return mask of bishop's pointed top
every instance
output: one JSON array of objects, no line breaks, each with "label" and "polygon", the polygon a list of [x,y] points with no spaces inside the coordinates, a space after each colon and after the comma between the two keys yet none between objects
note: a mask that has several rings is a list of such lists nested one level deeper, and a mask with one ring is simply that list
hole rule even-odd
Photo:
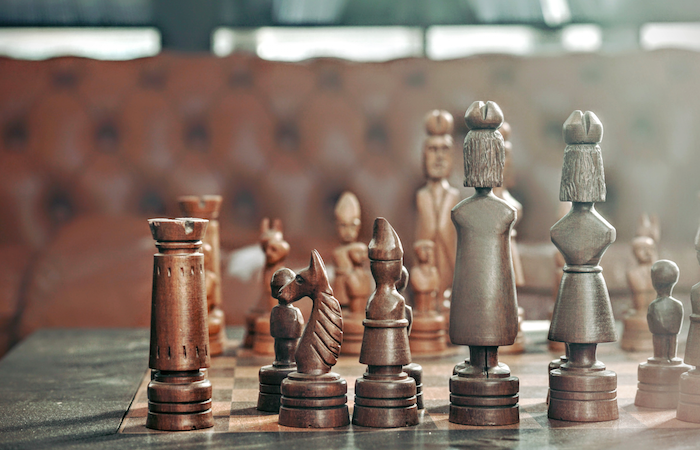
[{"label": "bishop's pointed top", "polygon": [[369,259],[379,261],[388,261],[401,260],[403,257],[403,250],[400,238],[394,229],[386,219],[382,217],[375,218],[373,230],[373,237],[369,244]]}]

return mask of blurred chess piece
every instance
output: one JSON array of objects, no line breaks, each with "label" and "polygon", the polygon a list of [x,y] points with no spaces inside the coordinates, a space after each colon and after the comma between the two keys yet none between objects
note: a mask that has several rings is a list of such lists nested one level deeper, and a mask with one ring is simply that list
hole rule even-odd
[{"label": "blurred chess piece", "polygon": [[367,244],[359,242],[354,242],[348,245],[347,253],[352,265],[351,269],[344,274],[344,286],[339,286],[348,296],[348,307],[344,309],[344,327],[343,344],[340,351],[344,355],[360,355],[364,330],[363,322],[367,303],[373,289],[373,281],[371,273],[366,266],[369,260]]},{"label": "blurred chess piece", "polygon": [[[335,268],[335,277],[333,283],[333,289],[336,298],[344,309],[348,309],[350,301],[348,292],[346,279],[349,273],[354,267],[349,254],[351,248],[358,238],[361,225],[361,212],[359,200],[352,192],[346,191],[342,193],[337,202],[334,210],[336,223],[337,234],[341,241],[341,245],[336,248],[333,252],[333,261]],[[365,254],[367,248],[365,244]]]},{"label": "blurred chess piece", "polygon": [[409,340],[412,354],[433,354],[438,353],[446,349],[445,318],[439,309],[438,300],[438,295],[440,284],[440,277],[435,263],[434,242],[429,240],[419,240],[414,243],[414,249],[418,263],[411,268],[410,284],[413,294],[413,322]]}]

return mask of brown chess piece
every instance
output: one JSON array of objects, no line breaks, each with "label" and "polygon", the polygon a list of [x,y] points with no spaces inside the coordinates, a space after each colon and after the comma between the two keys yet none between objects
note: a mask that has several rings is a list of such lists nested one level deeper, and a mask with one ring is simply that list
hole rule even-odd
[{"label": "brown chess piece", "polygon": [[560,193],[560,201],[572,201],[572,210],[550,228],[551,239],[563,256],[566,262],[549,333],[549,340],[564,342],[568,345],[568,360],[549,373],[549,419],[590,422],[614,420],[618,418],[617,397],[617,375],[596,358],[597,343],[614,342],[617,338],[609,295],[599,262],[607,248],[615,241],[616,231],[595,209],[594,203],[605,201],[606,190],[601,150],[598,144],[602,139],[603,126],[593,112],[574,111],[563,125],[563,136],[567,145],[564,156]]},{"label": "brown chess piece", "polygon": [[[289,374],[297,370],[295,355],[299,339],[303,330],[304,320],[300,310],[288,303],[283,299],[278,299],[279,304],[272,308],[270,316],[270,333],[274,340],[275,359],[272,365],[263,366],[259,372],[259,393],[257,406],[258,410],[278,413],[280,408],[281,392],[281,383]],[[280,288],[291,281],[293,277],[289,271],[279,270],[273,275],[270,285],[273,296],[279,295]]]},{"label": "brown chess piece", "polygon": [[[679,388],[680,392],[677,413],[677,418],[683,421],[696,423],[700,423],[700,312],[700,282],[692,287],[690,296],[692,309],[684,359],[685,363],[696,367],[680,376]],[[699,227],[695,240],[695,246],[698,262],[700,262],[700,229]]]},{"label": "brown chess piece", "polygon": [[341,350],[343,355],[359,355],[361,350],[364,327],[362,323],[365,315],[365,308],[373,287],[373,282],[371,274],[366,266],[368,259],[368,250],[366,244],[359,242],[354,242],[348,246],[348,256],[352,264],[351,270],[347,271],[344,276],[345,285],[343,287],[348,297],[349,302],[344,314],[344,338]]},{"label": "brown chess piece", "polygon": [[[424,409],[423,396],[422,373],[422,366],[414,361],[402,367],[405,373],[410,377],[414,379],[416,383],[416,402],[418,410]],[[409,270],[403,265],[399,280],[396,284],[397,291],[405,298],[405,291],[409,283]],[[409,322],[408,326],[409,344],[410,346],[410,337],[412,332],[413,318],[413,309],[407,304],[405,305],[406,317]]]},{"label": "brown chess piece", "polygon": [[182,213],[187,217],[195,217],[209,220],[206,233],[202,240],[203,246],[206,288],[206,293],[208,312],[209,347],[211,356],[221,355],[224,351],[226,340],[225,319],[222,307],[220,247],[220,241],[218,217],[222,201],[222,197],[218,195],[205,195],[201,196],[182,196],[178,200]]},{"label": "brown chess piece", "polygon": [[492,188],[501,185],[503,180],[504,142],[498,130],[503,121],[503,114],[495,102],[474,102],[465,113],[465,120],[469,130],[464,143],[465,186],[476,187],[474,196],[461,201],[452,211],[452,220],[457,231],[458,241],[450,316],[450,338],[454,344],[470,346],[470,358],[457,366],[450,380],[450,422],[471,425],[505,425],[519,422],[519,408],[518,404],[519,380],[511,375],[508,366],[498,361],[498,347],[514,343],[518,329],[518,313],[510,243],[511,231],[517,215],[516,208],[493,194]]},{"label": "brown chess piece", "polygon": [[369,245],[369,254],[371,271],[376,283],[376,289],[369,299],[366,310],[365,328],[359,363],[368,365],[363,377],[356,380],[353,424],[367,427],[390,428],[417,425],[418,421],[416,390],[416,381],[405,372],[402,366],[412,363],[408,338],[409,319],[405,316],[407,311],[404,297],[397,291],[397,285],[401,280],[403,269],[403,250],[401,242],[397,234],[386,219],[380,217],[375,220],[372,240]]},{"label": "brown chess piece", "polygon": [[650,271],[654,287],[658,296],[649,304],[647,317],[649,329],[653,335],[653,346],[654,356],[638,366],[638,388],[635,400],[635,405],[649,408],[674,409],[678,406],[680,376],[693,368],[683,363],[682,359],[676,357],[677,345],[677,338],[683,322],[683,304],[672,296],[672,291],[679,278],[679,268],[674,262],[666,260],[660,260],[654,263]]},{"label": "brown chess piece", "polygon": [[414,317],[409,338],[410,346],[412,354],[441,352],[446,349],[445,318],[438,310],[438,296],[440,279],[437,268],[434,264],[435,259],[434,254],[435,245],[433,241],[427,240],[420,240],[413,244],[418,262],[411,270],[410,284],[412,289],[414,305],[413,312]]},{"label": "brown chess piece", "polygon": [[353,192],[345,191],[341,195],[337,202],[334,210],[336,223],[336,230],[342,244],[333,251],[333,263],[335,267],[335,277],[333,283],[333,288],[335,296],[344,309],[348,308],[350,301],[346,282],[347,274],[354,269],[349,253],[352,246],[357,241],[361,225],[361,213],[359,201]]},{"label": "brown chess piece", "polygon": [[317,251],[313,249],[309,267],[296,274],[288,268],[281,269],[284,274],[274,275],[288,280],[275,295],[280,301],[290,304],[304,297],[310,297],[313,303],[311,315],[297,348],[296,355],[297,371],[291,373],[282,381],[281,390],[282,395],[279,419],[280,425],[301,428],[331,428],[349,425],[349,414],[347,404],[347,382],[331,370],[337,361],[343,337],[343,322],[341,308],[330,286],[323,261]]},{"label": "brown chess piece", "polygon": [[[555,273],[552,293],[554,304],[556,302],[563,275],[563,270],[566,263],[563,257],[559,251],[554,251],[554,258]],[[547,342],[549,351],[561,355],[567,351],[565,343],[554,341],[548,339]],[[571,209],[571,202],[560,202],[558,210],[557,221],[563,218]],[[562,356],[558,359],[555,359],[550,363],[549,370],[560,367],[558,366],[566,361],[566,356]],[[550,314],[550,322],[551,320],[551,312]]]},{"label": "brown chess piece", "polygon": [[146,427],[154,429],[168,431],[177,431],[207,428],[214,426],[212,408],[212,387],[203,369],[210,366],[210,355],[208,347],[207,302],[205,293],[204,255],[200,252],[208,221],[204,219],[186,218],[182,219],[150,219],[149,225],[158,250],[154,260],[149,368],[153,369],[152,379],[148,386],[148,413]]},{"label": "brown chess piece", "polygon": [[274,341],[270,333],[269,315],[273,307],[277,305],[277,300],[271,296],[269,284],[273,274],[282,267],[290,249],[289,244],[284,240],[281,221],[275,218],[271,228],[269,218],[264,218],[261,224],[261,232],[260,243],[265,256],[265,264],[262,274],[262,286],[260,298],[257,303],[246,316],[247,335],[244,339],[244,347],[253,349],[254,353],[265,355],[274,355]]}]

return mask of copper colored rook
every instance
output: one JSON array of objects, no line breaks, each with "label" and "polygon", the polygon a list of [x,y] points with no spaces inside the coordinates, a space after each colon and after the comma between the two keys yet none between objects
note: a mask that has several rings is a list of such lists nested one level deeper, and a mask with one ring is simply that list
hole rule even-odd
[{"label": "copper colored rook", "polygon": [[476,187],[476,193],[453,208],[452,217],[458,240],[450,317],[450,338],[454,344],[470,346],[470,358],[456,367],[450,381],[450,422],[471,425],[505,425],[519,422],[519,408],[518,404],[519,380],[511,375],[508,366],[498,361],[498,347],[514,343],[518,329],[518,311],[510,243],[511,231],[518,214],[513,206],[493,194],[492,188],[503,184],[504,142],[498,130],[503,121],[503,115],[497,103],[474,102],[465,113],[465,121],[470,130],[464,144],[465,186]]},{"label": "copper colored rook", "polygon": [[222,309],[220,245],[219,223],[218,218],[222,200],[220,195],[205,195],[203,196],[184,196],[177,199],[183,214],[187,217],[195,217],[209,220],[206,233],[202,240],[203,246],[207,303],[208,311],[208,326],[209,332],[210,354],[215,356],[223,353],[226,340],[224,313]]},{"label": "copper colored rook", "polygon": [[403,267],[403,249],[399,237],[386,219],[380,217],[375,220],[372,240],[369,245],[370,268],[376,283],[376,290],[369,299],[363,324],[365,327],[359,363],[368,365],[363,377],[356,380],[353,424],[368,427],[389,428],[418,425],[416,381],[405,373],[402,366],[412,363],[408,338],[409,321],[406,317],[406,310],[405,300],[396,288],[401,279]]},{"label": "copper colored rook", "polygon": [[280,425],[301,428],[331,428],[349,425],[349,414],[347,404],[347,382],[337,374],[330,371],[337,361],[343,337],[343,322],[340,305],[334,297],[328,279],[323,261],[317,251],[313,249],[309,267],[296,274],[289,269],[280,269],[285,272],[280,275],[275,274],[275,279],[282,277],[288,280],[274,296],[281,302],[290,304],[304,297],[310,297],[313,303],[312,312],[296,351],[297,371],[291,373],[282,381],[281,390],[282,395],[279,421]]},{"label": "copper colored rook", "polygon": [[185,218],[181,219],[150,219],[149,224],[159,252],[154,255],[150,350],[149,367],[155,371],[148,386],[148,415],[146,424],[148,428],[169,431],[191,430],[212,427],[214,423],[211,405],[212,387],[203,369],[209,367],[210,359],[208,347],[207,311],[205,293],[204,256],[200,251],[208,220]]},{"label": "copper colored rook", "polygon": [[601,150],[598,144],[602,140],[603,128],[598,118],[591,112],[574,111],[562,127],[566,146],[561,180],[560,201],[572,201],[572,210],[550,228],[551,238],[566,262],[549,332],[549,340],[567,343],[569,360],[549,373],[549,405],[548,416],[553,419],[572,421],[594,422],[618,419],[617,398],[617,375],[596,358],[597,343],[614,342],[617,338],[609,295],[599,262],[607,248],[615,241],[616,231],[595,209],[594,202],[605,201],[606,191]]}]

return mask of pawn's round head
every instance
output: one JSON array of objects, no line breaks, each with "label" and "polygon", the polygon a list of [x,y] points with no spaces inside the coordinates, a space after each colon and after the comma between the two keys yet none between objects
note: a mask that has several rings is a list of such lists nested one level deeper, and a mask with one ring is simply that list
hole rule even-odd
[{"label": "pawn's round head", "polygon": [[348,251],[348,255],[350,259],[354,266],[360,266],[364,264],[364,262],[368,260],[368,252],[367,248],[363,243],[359,242],[355,242],[351,244]]},{"label": "pawn's round head", "polygon": [[679,269],[675,262],[668,260],[659,260],[654,263],[651,269],[651,277],[654,288],[660,296],[670,296],[673,288],[679,279]]},{"label": "pawn's round head", "polygon": [[295,273],[291,269],[287,268],[283,268],[276,271],[273,275],[270,282],[271,292],[271,296],[279,301],[280,304],[286,304],[286,301],[280,298],[280,293],[283,287],[287,285],[290,282],[295,279]]},{"label": "pawn's round head", "polygon": [[433,241],[425,239],[415,241],[414,246],[414,250],[418,259],[419,263],[423,264],[427,264],[434,265],[435,259],[435,245]]},{"label": "pawn's round head", "polygon": [[649,237],[645,236],[638,236],[632,241],[633,252],[637,260],[641,264],[649,264],[656,259],[657,255],[656,249],[656,245],[653,239]]}]

